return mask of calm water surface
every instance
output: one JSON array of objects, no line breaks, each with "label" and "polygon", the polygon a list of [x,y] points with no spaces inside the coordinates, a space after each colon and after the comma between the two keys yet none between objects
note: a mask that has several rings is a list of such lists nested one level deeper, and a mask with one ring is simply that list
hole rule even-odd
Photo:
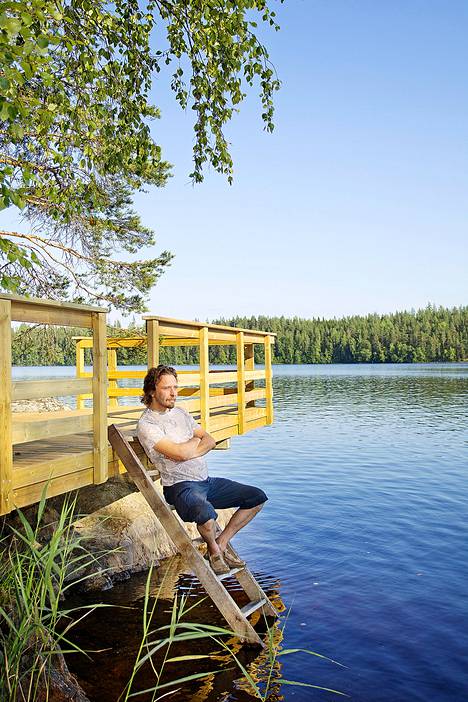
[{"label": "calm water surface", "polygon": [[[266,490],[270,499],[260,516],[237,537],[236,546],[265,584],[278,580],[281,599],[290,610],[283,643],[286,648],[310,648],[343,663],[346,669],[300,653],[282,658],[282,677],[342,690],[356,702],[461,702],[468,700],[468,543],[467,426],[468,364],[375,365],[274,367],[275,425],[232,440],[232,450],[210,454],[210,472],[257,484]],[[338,700],[337,696],[307,688],[282,686],[283,700]],[[131,601],[141,597],[141,577],[119,585],[110,596]],[[243,694],[234,686],[224,695],[217,694],[206,699],[241,700]],[[196,699],[187,692],[185,699]]]}]

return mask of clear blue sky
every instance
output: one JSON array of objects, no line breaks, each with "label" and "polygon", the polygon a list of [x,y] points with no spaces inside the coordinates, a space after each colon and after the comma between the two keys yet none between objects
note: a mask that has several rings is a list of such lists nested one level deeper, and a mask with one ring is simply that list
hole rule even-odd
[{"label": "clear blue sky", "polygon": [[283,85],[276,99],[275,133],[263,133],[256,88],[227,130],[235,163],[234,186],[229,186],[222,176],[208,172],[204,183],[193,187],[190,182],[193,111],[182,112],[173,99],[164,76],[155,83],[154,98],[162,110],[162,119],[153,126],[155,139],[163,146],[163,156],[174,164],[174,176],[165,188],[138,195],[134,202],[145,223],[157,230],[156,252],[168,248],[176,257],[152,293],[149,308],[156,314],[189,319],[251,314],[328,317],[418,308],[430,303],[447,306],[468,304],[467,245],[468,207],[468,2],[453,0],[358,0],[287,0],[277,7],[281,32],[262,32]]},{"label": "clear blue sky", "polygon": [[261,314],[329,317],[416,308],[432,303],[448,306],[468,304],[468,148],[468,2],[404,0],[382,2],[339,0],[308,1],[288,0],[277,9],[282,31],[263,33],[283,86],[277,97],[276,128],[273,135],[263,133],[255,90],[228,130],[235,163],[235,184],[230,187],[221,176],[208,172],[204,184],[193,187],[189,181],[193,112],[182,113],[169,99],[165,82],[156,85],[155,98],[164,113],[153,131],[174,167],[174,177],[165,188],[138,197],[135,202],[146,223],[156,229],[159,249],[172,249],[176,259],[153,291],[150,307],[155,313],[184,318]]}]

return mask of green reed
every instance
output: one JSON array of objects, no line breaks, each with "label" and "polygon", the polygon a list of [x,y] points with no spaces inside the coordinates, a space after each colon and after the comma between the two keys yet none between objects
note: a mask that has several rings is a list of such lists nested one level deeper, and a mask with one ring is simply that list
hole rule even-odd
[{"label": "green reed", "polygon": [[[347,697],[343,692],[305,682],[286,680],[279,675],[279,659],[286,655],[302,653],[329,661],[341,667],[345,666],[321,654],[302,648],[280,649],[288,616],[284,617],[280,625],[275,621],[272,625],[265,619],[266,632],[262,654],[264,660],[262,681],[255,680],[236,654],[232,642],[235,632],[223,627],[201,623],[190,623],[184,620],[187,614],[203,600],[187,607],[187,596],[179,596],[175,594],[171,612],[171,622],[152,630],[151,626],[162,585],[150,605],[151,594],[150,589],[152,570],[150,569],[146,582],[143,610],[143,633],[130,679],[118,702],[128,702],[129,698],[151,694],[152,701],[160,700],[168,694],[166,688],[171,688],[224,671],[225,667],[181,677],[165,682],[160,682],[167,663],[219,658],[216,653],[170,656],[171,649],[174,645],[202,639],[209,639],[216,643],[232,660],[239,670],[247,684],[250,694],[256,699],[266,702],[281,685],[290,685],[312,688]],[[151,665],[156,682],[152,687],[141,690],[134,690],[135,676],[145,664]],[[163,659],[158,666],[154,665],[153,658],[163,650]]]},{"label": "green reed", "polygon": [[65,500],[51,537],[46,543],[41,543],[41,523],[46,502],[44,490],[38,509],[36,525],[32,527],[21,511],[17,511],[22,529],[10,528],[12,534],[3,537],[0,542],[2,570],[0,613],[0,698],[6,702],[32,702],[41,694],[46,700],[49,696],[50,672],[54,659],[70,651],[84,652],[68,638],[72,627],[98,605],[69,609],[64,606],[65,595],[71,586],[88,578],[91,574],[83,574],[96,557],[86,550],[81,538],[73,531],[75,501]]}]

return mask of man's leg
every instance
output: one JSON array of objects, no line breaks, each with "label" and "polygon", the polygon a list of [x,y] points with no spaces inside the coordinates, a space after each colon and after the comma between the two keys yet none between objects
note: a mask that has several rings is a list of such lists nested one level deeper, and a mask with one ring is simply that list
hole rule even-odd
[{"label": "man's leg", "polygon": [[215,555],[219,555],[221,551],[220,547],[217,542],[216,537],[215,521],[211,519],[206,522],[202,524],[197,524],[197,528],[200,534],[207,544],[208,550],[210,554]]},{"label": "man's leg", "polygon": [[[233,515],[223,531],[216,537],[216,541],[221,551],[224,555],[229,542],[237,532],[248,524],[261,509],[267,497],[261,489],[224,478],[208,478],[209,487],[207,498],[216,509],[222,509],[237,506],[238,510]],[[232,558],[227,562],[233,562]]]},{"label": "man's leg", "polygon": [[254,507],[247,509],[243,509],[239,508],[232,516],[230,520],[221,533],[216,538],[216,542],[222,553],[224,553],[230,541],[236,533],[250,522],[254,517],[263,507],[263,503],[262,503]]},{"label": "man's leg", "polygon": [[185,481],[164,489],[165,498],[175,506],[177,512],[183,521],[196,523],[198,531],[207,544],[209,559],[214,572],[220,575],[229,572],[230,569],[223,559],[221,550],[216,541],[216,526],[215,521],[217,514],[213,506],[207,499],[208,481]]},{"label": "man's leg", "polygon": [[216,540],[216,525],[215,520],[211,519],[202,524],[197,524],[197,529],[207,544],[208,555],[211,566],[215,573],[219,575],[227,573],[230,571],[231,566],[225,562],[222,551]]}]

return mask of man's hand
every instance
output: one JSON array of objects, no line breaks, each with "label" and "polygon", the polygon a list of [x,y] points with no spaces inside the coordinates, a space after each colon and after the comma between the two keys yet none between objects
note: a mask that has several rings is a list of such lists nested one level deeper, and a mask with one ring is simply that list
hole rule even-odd
[{"label": "man's hand", "polygon": [[190,440],[181,443],[177,443],[165,438],[160,440],[154,445],[154,449],[168,458],[176,462],[180,462],[188,460],[196,456],[195,452],[202,440],[194,436]]},{"label": "man's hand", "polygon": [[207,432],[200,428],[194,431],[194,437],[199,438],[200,442],[196,450],[194,457],[200,457],[206,454],[211,450],[215,448],[216,442],[212,436]]},{"label": "man's hand", "polygon": [[172,460],[176,462],[180,462],[203,456],[216,446],[215,440],[206,432],[202,428],[195,430],[194,435],[190,440],[181,443],[177,443],[165,438],[160,440],[154,445],[155,450]]}]

